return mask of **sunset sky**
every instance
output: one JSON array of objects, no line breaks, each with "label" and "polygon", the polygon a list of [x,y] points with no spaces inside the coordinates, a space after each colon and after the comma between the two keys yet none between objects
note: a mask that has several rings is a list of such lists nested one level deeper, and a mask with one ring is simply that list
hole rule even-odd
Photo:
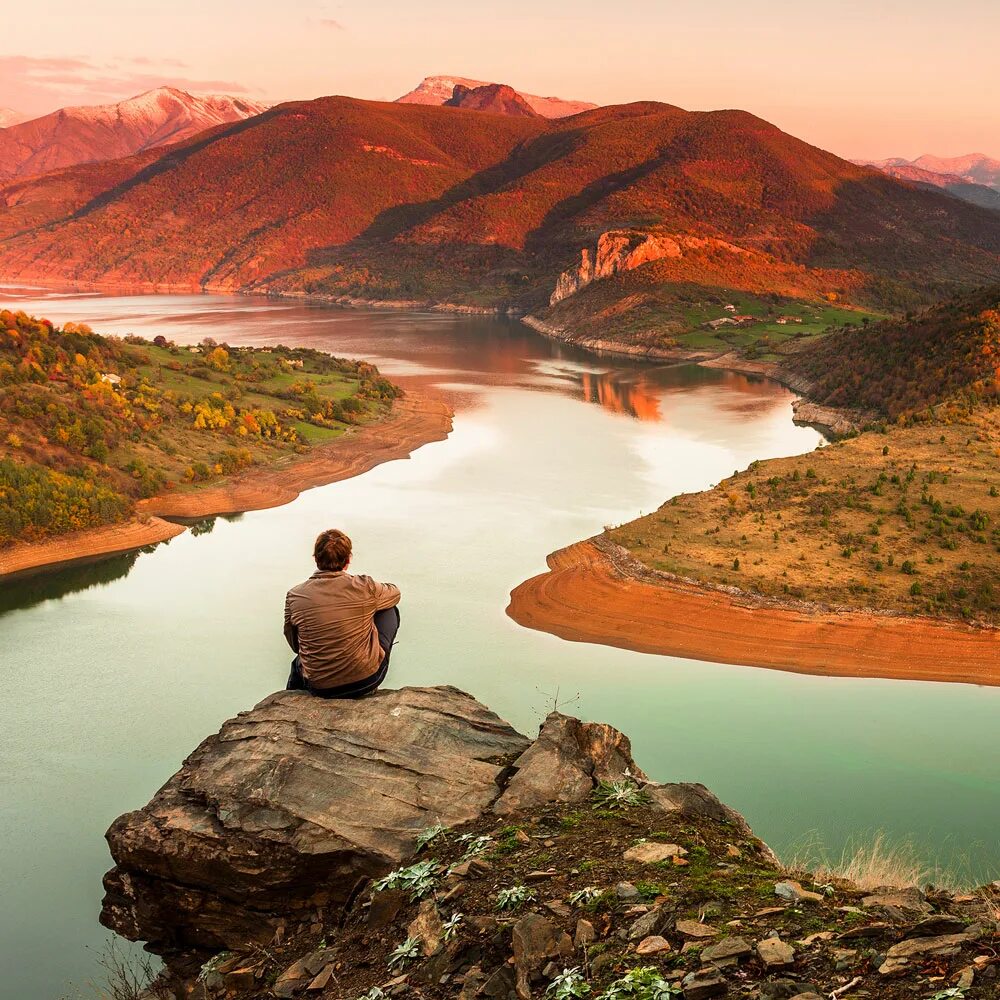
[{"label": "sunset sky", "polygon": [[0,50],[0,105],[37,115],[67,104],[107,103],[167,83],[198,92],[221,91],[278,101],[340,93],[374,99],[392,99],[412,88],[424,75],[447,73],[505,82],[525,91],[609,103],[655,99],[694,109],[744,108],[815,144],[851,157],[979,152],[1000,157],[1000,111],[997,104],[996,38],[1000,37],[1000,4],[993,0],[898,0],[699,0],[573,0],[509,0],[497,5],[455,0],[370,0],[362,4],[257,0],[177,0],[155,4],[121,0],[51,0],[6,4]]}]

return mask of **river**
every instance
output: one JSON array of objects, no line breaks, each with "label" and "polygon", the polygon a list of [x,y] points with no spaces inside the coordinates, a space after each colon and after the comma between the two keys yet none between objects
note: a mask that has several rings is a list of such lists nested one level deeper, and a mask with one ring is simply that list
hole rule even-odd
[{"label": "river", "polygon": [[569,643],[518,627],[503,614],[512,587],[544,569],[547,552],[655,508],[672,494],[705,488],[755,459],[801,453],[823,443],[816,431],[792,425],[789,392],[768,381],[690,366],[658,366],[595,358],[543,339],[515,322],[434,314],[368,313],[224,296],[106,297],[5,289],[0,301],[56,321],[85,320],[100,332],[260,345],[281,342],[370,359],[405,384],[435,386],[457,409],[452,436],[352,480],[309,491],[285,507],[212,521],[149,552],[49,574],[0,589],[0,657],[3,796],[0,800],[0,993],[32,999],[85,995],[106,933],[98,924],[102,873],[111,865],[102,834],[117,814],[143,804],[198,742],[229,718],[283,684],[289,655],[279,629],[284,591],[310,573],[311,540],[323,527],[340,526],[354,538],[356,569],[401,584],[403,627],[393,659],[394,684],[454,684],[476,695],[527,733],[555,703],[574,714],[613,723],[631,735],[637,760],[657,779],[701,781],[747,817],[759,835],[786,855],[818,839],[836,856],[848,842],[878,830],[913,843],[924,859],[975,879],[998,878],[1000,690],[954,685],[810,677]]}]

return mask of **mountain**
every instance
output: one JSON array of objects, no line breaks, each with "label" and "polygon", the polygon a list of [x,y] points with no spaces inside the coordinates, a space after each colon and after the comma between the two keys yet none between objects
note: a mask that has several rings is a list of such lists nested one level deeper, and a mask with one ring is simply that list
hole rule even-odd
[{"label": "mountain", "polygon": [[[474,89],[486,86],[498,86],[485,81],[461,77],[439,76],[431,76],[426,78],[413,90],[397,99],[397,103],[404,103],[430,105],[442,105],[451,100],[456,86]],[[553,119],[571,116],[597,107],[597,105],[581,101],[567,100],[556,97],[544,97],[518,92],[520,96],[532,110],[543,117]]]},{"label": "mountain", "polygon": [[1000,189],[1000,160],[978,153],[955,157],[939,157],[926,154],[911,162],[916,167],[938,173],[955,175],[970,183],[980,184]]},{"label": "mountain", "polygon": [[4,107],[0,107],[0,128],[5,128],[19,124],[27,120],[27,116],[13,109]]},{"label": "mountain", "polygon": [[984,207],[1000,210],[1000,188],[994,188],[981,184],[971,182],[956,174],[938,173],[895,158],[870,164],[889,175],[908,182],[940,189],[959,198]]},{"label": "mountain", "polygon": [[267,110],[261,103],[223,95],[195,96],[174,88],[164,87],[115,104],[65,108],[34,120],[22,122],[0,131],[0,180],[37,174],[82,163],[119,158],[190,137],[213,126],[246,119]]},{"label": "mountain", "polygon": [[447,107],[455,107],[497,114],[502,114],[526,117],[541,117],[520,94],[507,85],[489,84],[473,88],[458,83],[454,89],[452,97],[443,104]]},{"label": "mountain", "polygon": [[657,345],[691,324],[699,302],[779,298],[890,310],[909,307],[956,287],[1000,281],[1000,217],[941,193],[913,187],[810,146],[745,111],[692,112],[655,102],[600,108],[567,119],[460,113],[455,109],[334,97],[281,105],[247,121],[222,125],[165,149],[110,163],[86,165],[0,189],[0,277],[165,288],[208,288],[400,302],[441,302],[476,308],[528,310],[546,323],[633,345]]}]

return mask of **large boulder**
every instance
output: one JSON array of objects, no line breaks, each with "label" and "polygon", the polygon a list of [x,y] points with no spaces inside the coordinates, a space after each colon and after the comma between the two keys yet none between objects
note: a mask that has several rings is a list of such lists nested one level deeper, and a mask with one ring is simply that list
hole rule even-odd
[{"label": "large boulder", "polygon": [[[102,923],[129,939],[144,941],[175,969],[197,964],[206,953],[264,947],[296,928],[330,924],[370,880],[414,858],[419,833],[437,824],[456,827],[487,814],[531,814],[551,803],[585,802],[601,782],[632,780],[644,787],[652,806],[677,815],[707,817],[732,825],[735,836],[751,835],[745,821],[699,785],[650,783],[632,758],[628,738],[612,727],[551,713],[532,742],[473,698],[449,686],[382,691],[359,701],[321,700],[299,692],[279,692],[227,723],[199,746],[145,807],[118,818],[106,834],[116,866],[106,875]],[[379,894],[367,917],[372,930],[393,921],[405,897],[391,891]],[[427,911],[419,937],[426,951],[436,944],[440,915]],[[524,958],[518,966],[518,987],[523,995],[535,970],[535,958]],[[525,923],[521,952],[551,958],[550,948],[537,949]]]},{"label": "large boulder", "polygon": [[270,942],[280,923],[331,905],[344,905],[360,883],[413,855],[418,832],[437,823],[455,827],[486,812],[501,793],[508,765],[530,742],[470,696],[450,687],[387,690],[360,701],[321,700],[299,692],[280,692],[224,724],[217,734],[204,740],[146,807],[118,818],[106,834],[116,866],[106,875],[102,923],[127,938],[147,941],[154,951],[234,948]]}]

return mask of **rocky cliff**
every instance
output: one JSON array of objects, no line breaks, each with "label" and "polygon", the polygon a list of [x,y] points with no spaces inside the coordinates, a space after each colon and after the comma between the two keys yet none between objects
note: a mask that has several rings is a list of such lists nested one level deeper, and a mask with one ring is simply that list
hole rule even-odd
[{"label": "rocky cliff", "polygon": [[748,255],[752,252],[723,240],[696,237],[659,235],[636,230],[614,230],[603,233],[599,238],[595,250],[582,248],[580,263],[577,267],[562,273],[550,298],[550,307],[574,294],[594,281],[637,268],[652,261],[682,257],[685,249],[708,249],[739,255]]},{"label": "rocky cliff", "polygon": [[447,107],[455,107],[497,114],[502,114],[533,118],[541,116],[528,104],[525,98],[509,86],[500,84],[488,84],[471,88],[462,84],[456,84],[451,97],[443,105]]},{"label": "rocky cliff", "polygon": [[651,783],[633,760],[628,739],[612,727],[552,713],[531,742],[474,699],[452,688],[407,688],[356,702],[321,701],[300,693],[275,694],[204,741],[145,808],[118,818],[107,834],[116,865],[108,875],[102,922],[164,957],[166,968],[147,996],[182,998],[317,997],[380,1000],[390,997],[527,1000],[531,997],[657,1000],[722,996],[810,1000],[822,995],[908,998],[932,984],[955,983],[961,997],[988,997],[996,986],[996,904],[990,895],[959,897],[939,892],[863,892],[843,882],[817,885],[800,875],[792,879],[741,818],[700,785]]}]

